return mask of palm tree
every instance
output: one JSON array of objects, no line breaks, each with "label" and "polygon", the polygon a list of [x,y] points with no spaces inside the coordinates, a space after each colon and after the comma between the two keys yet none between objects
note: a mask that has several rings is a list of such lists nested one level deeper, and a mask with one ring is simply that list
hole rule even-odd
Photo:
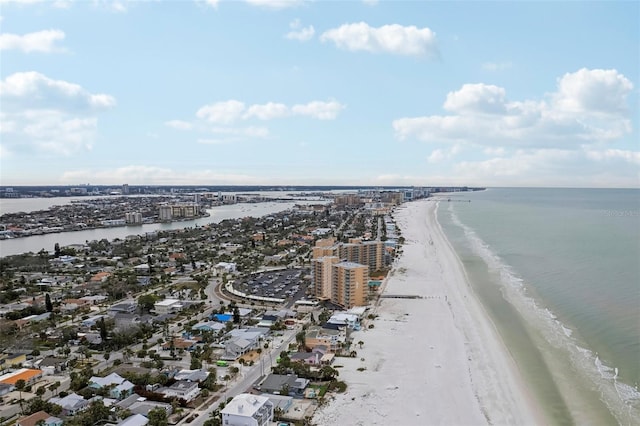
[{"label": "palm tree", "polygon": [[25,388],[26,387],[26,383],[24,379],[19,379],[15,384],[16,389],[19,391],[19,402],[21,413],[22,415],[23,411],[23,405],[22,392]]}]

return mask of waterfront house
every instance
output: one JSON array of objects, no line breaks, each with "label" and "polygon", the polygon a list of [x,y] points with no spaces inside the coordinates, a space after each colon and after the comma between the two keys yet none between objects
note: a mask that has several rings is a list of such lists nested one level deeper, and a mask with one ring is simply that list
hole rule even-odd
[{"label": "waterfront house", "polygon": [[267,426],[273,421],[274,411],[274,405],[267,397],[263,396],[248,394],[241,394],[236,396],[221,410],[222,420],[222,424],[226,426]]},{"label": "waterfront house", "polygon": [[312,326],[308,328],[305,337],[305,344],[308,348],[312,349],[319,345],[325,346],[330,352],[339,352],[346,340],[346,333],[344,329],[333,330],[317,326]]},{"label": "waterfront house", "polygon": [[304,394],[304,390],[309,384],[309,379],[299,378],[294,374],[283,375],[275,374],[270,374],[258,388],[260,391],[273,394],[280,394],[292,396],[300,396]]}]

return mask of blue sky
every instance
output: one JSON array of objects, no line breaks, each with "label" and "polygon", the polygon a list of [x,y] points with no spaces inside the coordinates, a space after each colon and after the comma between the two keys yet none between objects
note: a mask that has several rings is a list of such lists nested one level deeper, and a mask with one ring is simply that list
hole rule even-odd
[{"label": "blue sky", "polygon": [[405,185],[561,186],[566,187],[640,187],[639,99],[640,75],[639,2],[429,2],[253,0],[249,1],[134,1],[0,0],[0,185],[57,184],[128,184]]}]

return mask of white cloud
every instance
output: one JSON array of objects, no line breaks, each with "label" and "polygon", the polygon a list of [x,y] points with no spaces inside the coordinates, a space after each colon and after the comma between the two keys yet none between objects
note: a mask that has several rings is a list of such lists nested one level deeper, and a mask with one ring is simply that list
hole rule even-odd
[{"label": "white cloud", "polygon": [[28,5],[32,5],[41,3],[45,3],[50,5],[55,8],[65,8],[63,9],[69,8],[71,4],[71,0],[57,0],[53,1],[49,0],[0,0],[0,4],[5,4]]},{"label": "white cloud", "polygon": [[632,123],[626,115],[626,98],[634,87],[626,77],[614,70],[590,70],[582,69],[575,73],[568,73],[559,80],[557,91],[546,96],[545,100],[508,101],[504,88],[482,84],[465,84],[460,90],[449,93],[443,107],[453,114],[403,118],[392,121],[395,134],[400,139],[414,138],[427,142],[438,142],[471,143],[491,146],[498,145],[503,146],[538,147],[575,146],[590,142],[604,142],[616,140],[630,133]]},{"label": "white cloud", "polygon": [[255,104],[250,106],[244,116],[245,119],[255,117],[261,120],[269,120],[271,119],[285,117],[289,115],[289,108],[285,105],[281,103],[269,102],[265,104]]},{"label": "white cloud", "polygon": [[452,158],[458,154],[462,151],[461,145],[455,145],[448,149],[437,149],[433,150],[427,159],[428,163],[438,163]]},{"label": "white cloud", "polygon": [[482,151],[487,155],[500,157],[505,155],[506,154],[506,150],[502,147],[487,147]]},{"label": "white cloud", "polygon": [[[171,120],[164,122],[165,126],[180,130],[192,130],[199,135],[197,142],[203,144],[225,144],[241,142],[248,139],[265,138],[269,137],[270,133],[269,128],[262,126],[255,126],[239,127],[240,123],[255,120],[265,121],[294,116],[304,116],[319,120],[335,120],[340,112],[346,106],[334,100],[324,101],[314,101],[304,104],[297,104],[290,107],[285,104],[276,102],[269,102],[262,104],[253,104],[247,105],[243,102],[236,100],[227,100],[204,105],[196,113],[196,119],[192,122],[180,120]],[[211,138],[210,134],[219,135]]]},{"label": "white cloud", "polygon": [[286,117],[292,115],[297,115],[308,116],[316,119],[325,120],[335,119],[339,113],[345,106],[334,100],[326,101],[313,101],[306,104],[299,104],[295,105],[290,108],[286,105],[281,103],[271,102],[263,104],[252,104],[247,107],[244,102],[236,100],[229,100],[217,102],[203,106],[196,113],[197,118],[202,119],[208,122],[219,124],[231,124],[239,120],[246,120],[254,118],[262,120],[268,120]]},{"label": "white cloud", "polygon": [[56,41],[65,39],[65,33],[61,30],[51,30],[45,30],[21,35],[6,33],[0,34],[0,51],[5,50],[20,50],[27,53],[36,52],[41,52],[48,53],[65,51],[55,46]]},{"label": "white cloud", "polygon": [[614,160],[622,160],[629,163],[640,165],[640,152],[636,151],[632,151],[616,149],[609,149],[605,150],[598,151],[594,150],[587,150],[586,153],[587,158],[595,161],[604,162]]},{"label": "white cloud", "polygon": [[292,30],[285,35],[286,38],[301,41],[308,41],[314,36],[315,32],[314,28],[311,24],[307,27],[303,27],[299,19],[296,19],[290,23],[290,29]]},{"label": "white cloud", "polygon": [[213,8],[217,8],[219,3],[219,0],[203,0],[204,4],[208,6]]},{"label": "white cloud", "polygon": [[108,11],[119,13],[126,13],[130,4],[132,4],[132,0],[92,0],[95,7],[107,10]]},{"label": "white cloud", "polygon": [[307,116],[322,120],[334,120],[340,112],[346,106],[336,101],[330,101],[326,102],[320,101],[314,101],[306,104],[300,104],[292,106],[292,111],[294,114]]},{"label": "white cloud", "polygon": [[171,120],[164,123],[164,124],[169,127],[180,130],[189,130],[193,128],[193,127],[192,123],[180,120]]},{"label": "white cloud", "polygon": [[449,93],[443,107],[448,111],[455,112],[462,114],[468,113],[472,114],[477,113],[482,114],[487,113],[492,114],[505,112],[505,89],[493,85],[477,84],[466,84],[458,91]]},{"label": "white cloud", "polygon": [[454,165],[454,170],[456,174],[467,177],[467,179],[479,181],[490,181],[494,178],[507,177],[515,178],[516,177],[526,177],[531,174],[542,176],[554,170],[561,170],[568,161],[576,157],[575,152],[569,150],[551,149],[534,149],[532,150],[519,150],[509,157],[498,157],[480,161],[463,161]]},{"label": "white cloud", "polygon": [[216,134],[236,136],[243,136],[261,138],[265,138],[269,136],[269,131],[266,127],[254,126],[250,126],[248,127],[215,127],[207,129],[210,132]]},{"label": "white cloud", "polygon": [[247,3],[251,5],[265,8],[274,9],[283,9],[287,8],[296,7],[304,3],[304,0],[246,0]]},{"label": "white cloud", "polygon": [[496,72],[499,71],[503,71],[512,68],[513,64],[511,62],[505,61],[507,62],[486,62],[482,64],[482,69],[486,71]]},{"label": "white cloud", "polygon": [[197,117],[213,123],[229,124],[241,118],[245,108],[245,103],[235,100],[227,100],[229,101],[218,102],[203,106],[197,111],[196,115]]},{"label": "white cloud", "polygon": [[553,99],[555,106],[558,110],[574,113],[586,113],[600,112],[608,115],[627,111],[626,98],[633,88],[633,84],[623,75],[619,73],[614,69],[606,70],[599,69],[591,70],[584,68],[574,73],[568,73],[559,79],[557,91]]},{"label": "white cloud", "polygon": [[436,36],[434,32],[428,28],[418,28],[414,26],[402,26],[397,24],[387,25],[376,28],[370,26],[364,22],[359,23],[345,24],[337,28],[331,29],[323,33],[320,38],[321,42],[332,41],[339,48],[351,51],[365,51],[375,53],[379,52],[415,56],[437,56]]},{"label": "white cloud", "polygon": [[61,107],[76,109],[102,109],[114,107],[117,101],[112,96],[104,94],[91,94],[79,85],[60,80],[55,80],[37,72],[20,72],[9,75],[6,79],[0,82],[0,96],[4,102],[13,104],[17,103],[31,108],[54,107]]},{"label": "white cloud", "polygon": [[78,151],[91,149],[97,132],[97,121],[96,112],[114,107],[117,101],[112,96],[104,94],[92,94],[78,85],[60,80],[54,80],[35,72],[14,73],[0,82],[0,100],[3,106],[3,113],[0,119],[3,136],[2,141],[2,149],[6,152],[21,152],[29,155],[41,151],[64,155],[70,155]]}]

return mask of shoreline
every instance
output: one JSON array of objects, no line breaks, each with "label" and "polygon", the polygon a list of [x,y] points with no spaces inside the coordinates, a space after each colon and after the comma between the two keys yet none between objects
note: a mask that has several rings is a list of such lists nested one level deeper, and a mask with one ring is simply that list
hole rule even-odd
[{"label": "shoreline", "polygon": [[369,322],[375,326],[353,333],[354,342],[363,341],[356,358],[337,358],[334,365],[340,373],[339,378],[348,384],[347,392],[337,395],[318,410],[312,419],[318,424],[372,425],[481,424],[543,424],[546,419],[530,393],[507,349],[498,335],[492,322],[469,286],[463,267],[437,221],[436,210],[438,203],[416,202],[403,204],[393,215],[405,239],[402,255],[397,259],[382,291],[385,295],[418,295],[418,299],[381,298],[373,309],[377,318]]}]

